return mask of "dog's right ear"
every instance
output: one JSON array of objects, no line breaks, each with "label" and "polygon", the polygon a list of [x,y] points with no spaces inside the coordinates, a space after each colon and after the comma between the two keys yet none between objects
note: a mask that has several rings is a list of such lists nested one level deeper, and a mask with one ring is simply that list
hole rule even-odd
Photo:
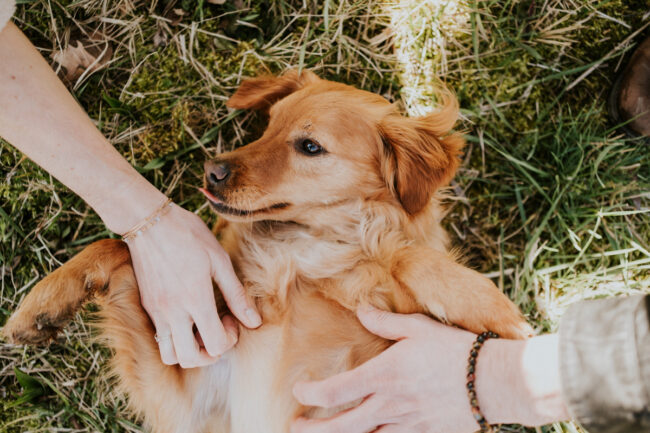
[{"label": "dog's right ear", "polygon": [[429,203],[436,190],[445,185],[452,179],[460,163],[459,156],[465,143],[461,135],[450,131],[458,117],[458,101],[447,89],[441,88],[438,96],[440,100],[440,109],[421,117],[408,118],[395,113],[387,114],[378,125],[387,158],[382,170],[386,181],[389,187],[399,200],[406,212],[411,215],[417,214]]},{"label": "dog's right ear", "polygon": [[280,76],[264,76],[245,80],[225,104],[230,108],[243,109],[268,110],[273,104],[288,95],[300,89],[306,85],[320,80],[313,72],[306,70],[299,72],[296,70],[289,70]]}]

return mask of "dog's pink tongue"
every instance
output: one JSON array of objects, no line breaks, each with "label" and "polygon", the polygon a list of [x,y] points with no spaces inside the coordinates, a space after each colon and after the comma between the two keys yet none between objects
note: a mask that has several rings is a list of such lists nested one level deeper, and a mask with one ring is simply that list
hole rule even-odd
[{"label": "dog's pink tongue", "polygon": [[199,191],[203,193],[206,198],[211,201],[217,203],[221,203],[221,200],[220,200],[212,194],[205,188],[199,188]]}]

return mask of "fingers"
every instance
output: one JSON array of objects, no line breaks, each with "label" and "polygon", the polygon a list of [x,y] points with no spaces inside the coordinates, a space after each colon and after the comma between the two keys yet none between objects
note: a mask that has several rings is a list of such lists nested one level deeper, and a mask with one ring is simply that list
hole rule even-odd
[{"label": "fingers", "polygon": [[377,390],[378,379],[382,372],[381,362],[375,358],[354,369],[331,377],[322,381],[306,382],[300,382],[296,383],[293,389],[293,394],[300,403],[307,406],[316,406],[328,408],[340,406],[368,396]]},{"label": "fingers", "polygon": [[400,340],[415,336],[424,328],[425,322],[434,322],[433,320],[421,315],[411,314],[412,315],[399,314],[381,310],[375,308],[370,306],[362,306],[357,311],[357,315],[364,327],[374,334],[390,340]]},{"label": "fingers", "polygon": [[231,326],[229,334],[219,318],[213,295],[210,288],[209,303],[208,300],[200,306],[200,310],[193,314],[192,317],[197,328],[207,353],[214,357],[223,354],[237,343],[237,333],[233,331]]},{"label": "fingers", "polygon": [[239,325],[235,319],[231,315],[227,315],[222,318],[222,323],[226,331],[229,335],[233,336],[235,341],[237,341],[239,337]]},{"label": "fingers", "polygon": [[162,362],[167,365],[173,365],[179,363],[174,348],[171,332],[168,327],[160,326],[156,325],[156,337],[159,349]]},{"label": "fingers", "polygon": [[353,433],[363,433],[369,431],[381,423],[377,418],[378,407],[374,400],[370,398],[356,407],[338,414],[332,417],[324,419],[313,419],[299,418],[294,421],[291,426],[291,433],[336,433],[340,432]]},{"label": "fingers", "polygon": [[212,364],[218,360],[220,356],[212,357],[207,352],[201,350],[196,340],[192,331],[192,324],[190,320],[177,321],[171,325],[172,338],[175,351],[180,365],[184,368],[193,368]]},{"label": "fingers", "polygon": [[211,252],[210,257],[212,262],[211,271],[213,279],[217,282],[227,304],[232,312],[243,324],[249,328],[256,328],[260,326],[262,322],[261,318],[252,301],[248,298],[242,285],[235,273],[228,255],[224,252]]}]

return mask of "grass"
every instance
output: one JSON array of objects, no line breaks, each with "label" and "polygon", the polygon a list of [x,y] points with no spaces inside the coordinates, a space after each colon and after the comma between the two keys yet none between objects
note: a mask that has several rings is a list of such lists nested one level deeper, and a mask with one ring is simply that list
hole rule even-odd
[{"label": "grass", "polygon": [[[289,66],[313,68],[320,75],[382,94],[416,115],[432,107],[435,76],[440,76],[459,96],[468,144],[462,168],[452,185],[453,196],[446,224],[456,244],[469,254],[472,265],[491,276],[523,309],[539,331],[553,331],[567,305],[580,299],[650,291],[650,153],[646,144],[621,136],[607,118],[606,100],[615,75],[620,72],[636,43],[649,33],[647,4],[642,0],[459,1],[455,2],[403,0],[397,3],[375,1],[230,1],[220,6],[188,0],[152,3],[123,0],[21,1],[15,20],[47,59],[71,41],[99,30],[113,50],[109,65],[68,85],[105,135],[144,176],[183,206],[196,211],[209,223],[214,219],[195,190],[204,158],[249,142],[261,130],[260,119],[249,113],[230,113],[223,104],[242,77],[264,72],[278,72]],[[124,398],[111,392],[110,383],[101,373],[108,351],[90,342],[89,315],[84,313],[50,348],[18,348],[0,343],[0,432],[100,431],[140,431],[137,423],[125,410]],[[0,325],[35,283],[91,241],[109,235],[97,216],[82,201],[6,143],[0,143],[0,229]],[[573,423],[543,427],[544,432],[577,432]],[[526,431],[513,425],[503,431]]]}]

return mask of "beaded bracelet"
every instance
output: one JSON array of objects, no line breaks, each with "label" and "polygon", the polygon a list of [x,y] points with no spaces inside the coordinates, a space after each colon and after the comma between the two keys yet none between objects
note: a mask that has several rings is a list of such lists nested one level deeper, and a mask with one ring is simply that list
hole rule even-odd
[{"label": "beaded bracelet", "polygon": [[471,407],[472,414],[480,427],[480,432],[485,433],[492,433],[495,431],[487,422],[480,409],[476,395],[475,380],[475,372],[477,359],[479,352],[482,347],[484,342],[491,338],[499,338],[498,334],[489,331],[481,333],[473,344],[468,361],[467,387],[469,400]]},{"label": "beaded bracelet", "polygon": [[136,237],[141,235],[142,233],[150,228],[158,222],[172,207],[173,203],[171,198],[167,198],[165,202],[155,211],[148,217],[143,220],[122,236],[122,240],[127,242]]}]

